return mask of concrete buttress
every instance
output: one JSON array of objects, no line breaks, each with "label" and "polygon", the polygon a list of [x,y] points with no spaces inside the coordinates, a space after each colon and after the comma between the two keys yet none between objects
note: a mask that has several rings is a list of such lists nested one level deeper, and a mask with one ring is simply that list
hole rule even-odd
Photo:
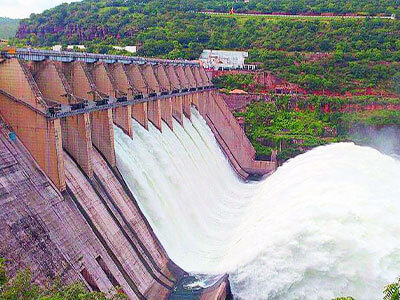
[{"label": "concrete buttress", "polygon": [[41,167],[60,191],[65,190],[65,177],[64,166],[62,156],[62,144],[60,120],[50,120],[46,118],[47,107],[35,82],[25,63],[16,59],[11,59],[0,63],[0,87],[1,91],[0,96],[0,110],[2,118],[8,123]]},{"label": "concrete buttress", "polygon": [[90,124],[90,115],[86,113],[68,117],[61,119],[62,136],[63,144],[64,149],[74,158],[78,165],[90,179],[93,175],[92,154],[91,125]]},{"label": "concrete buttress", "polygon": [[148,116],[148,120],[157,128],[161,131],[162,129],[161,107],[161,101],[157,99],[158,100],[155,100],[147,102]]},{"label": "concrete buttress", "polygon": [[203,82],[203,78],[202,78],[200,73],[199,68],[195,67],[196,68],[192,68],[193,74],[195,79],[197,83],[197,87],[203,87],[207,85]]},{"label": "concrete buttress", "polygon": [[184,67],[180,65],[179,65],[175,67],[175,70],[178,78],[180,82],[181,88],[184,90],[189,90],[191,87],[188,77],[185,74]]},{"label": "concrete buttress", "polygon": [[183,126],[183,97],[181,96],[174,96],[176,97],[172,97],[172,113],[174,118]]},{"label": "concrete buttress", "polygon": [[162,91],[162,89],[155,74],[154,70],[152,65],[149,64],[145,64],[140,66],[143,75],[148,85],[150,90],[157,94],[160,94]]},{"label": "concrete buttress", "polygon": [[169,126],[172,131],[173,129],[173,109],[172,98],[167,98],[162,100],[161,101],[161,116],[163,121]]},{"label": "concrete buttress", "polygon": [[154,91],[150,89],[149,85],[146,80],[143,74],[142,70],[138,64],[133,64],[125,66],[126,72],[128,76],[132,82],[136,90],[137,90],[144,96],[148,96],[149,94],[154,92]]},{"label": "concrete buttress", "polygon": [[159,84],[160,84],[160,89],[162,93],[170,93],[173,91],[173,87],[165,68],[162,64],[154,66],[153,65],[153,69],[156,76]]},{"label": "concrete buttress", "polygon": [[148,110],[147,103],[145,102],[141,103],[139,103],[132,106],[132,117],[140,124],[146,129],[148,129]]},{"label": "concrete buttress", "polygon": [[182,100],[183,112],[187,118],[191,119],[191,111],[192,97],[189,95],[184,95],[183,97],[182,95]]},{"label": "concrete buttress", "polygon": [[72,90],[66,80],[63,73],[58,70],[55,62],[47,60],[49,61],[38,62],[33,65],[31,69],[35,80],[43,96],[49,99],[65,104],[70,104],[69,97],[72,93]]},{"label": "concrete buttress", "polygon": [[[124,92],[128,93],[128,88],[121,91],[118,87],[118,85],[124,87],[122,82],[118,83],[117,82],[107,65],[103,62],[95,64],[92,71],[96,87],[103,93],[104,93],[111,97],[123,96]],[[113,108],[113,117],[114,123],[124,131],[129,137],[133,138],[133,133],[131,119],[131,106],[122,106],[124,107]],[[125,84],[129,84],[126,78],[125,79]],[[123,75],[121,75],[119,79],[123,80]]]},{"label": "concrete buttress", "polygon": [[171,87],[173,91],[178,91],[182,90],[182,87],[178,76],[175,69],[175,66],[171,65],[164,66],[171,84]]},{"label": "concrete buttress", "polygon": [[112,167],[116,166],[116,161],[114,143],[114,139],[113,118],[111,108],[106,110],[92,112],[90,116],[91,117],[92,135],[92,141],[94,145],[103,155],[107,161]]},{"label": "concrete buttress", "polygon": [[[116,165],[114,142],[113,121],[112,110],[108,108],[107,110],[95,111],[90,113],[91,135],[91,139],[93,144],[104,156],[112,167]],[[101,100],[101,96],[97,91],[97,87],[93,76],[88,67],[82,62],[74,62],[68,64],[66,63],[62,64],[62,70],[69,84],[72,88],[74,95],[84,99],[91,95],[92,100]]]},{"label": "concrete buttress", "polygon": [[196,80],[193,74],[192,68],[189,66],[185,66],[183,67],[185,76],[188,79],[189,83],[190,89],[196,89],[198,87],[197,84]]}]

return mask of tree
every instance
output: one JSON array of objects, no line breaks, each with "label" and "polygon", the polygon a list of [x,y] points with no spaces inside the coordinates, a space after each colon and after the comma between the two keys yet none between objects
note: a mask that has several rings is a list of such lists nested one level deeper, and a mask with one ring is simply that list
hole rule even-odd
[{"label": "tree", "polygon": [[7,278],[5,270],[5,260],[0,257],[0,299],[5,300],[86,300],[118,300],[127,299],[125,295],[118,293],[110,293],[110,296],[106,296],[104,293],[96,292],[90,292],[80,283],[75,283],[67,285],[63,285],[60,279],[56,279],[49,288],[43,288],[32,282],[32,274],[30,270],[18,271],[16,276],[11,280]]},{"label": "tree", "polygon": [[384,295],[384,300],[399,300],[400,298],[400,279],[398,279],[397,282],[390,284],[386,286],[383,293]]},{"label": "tree", "polygon": [[392,81],[392,86],[395,91],[400,95],[400,73],[397,73],[393,76]]}]

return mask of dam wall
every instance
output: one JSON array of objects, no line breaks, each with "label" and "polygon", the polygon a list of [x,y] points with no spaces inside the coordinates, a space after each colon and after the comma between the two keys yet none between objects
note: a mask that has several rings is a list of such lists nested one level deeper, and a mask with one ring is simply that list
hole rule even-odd
[{"label": "dam wall", "polygon": [[262,161],[256,161],[255,156],[256,152],[236,119],[232,114],[228,106],[220,94],[215,91],[205,91],[200,97],[199,107],[199,112],[205,119],[225,154],[229,159],[232,166],[240,176],[246,179],[251,176],[260,177],[275,171],[276,166],[274,162]]},{"label": "dam wall", "polygon": [[[64,283],[80,281],[86,285],[90,290],[101,290],[106,291],[114,288],[112,281],[116,281],[130,298],[137,299],[120,272],[115,266],[110,255],[98,240],[80,212],[67,193],[61,194],[48,178],[40,169],[31,155],[19,140],[10,140],[8,127],[1,121],[0,147],[1,207],[1,215],[0,256],[9,260],[7,267],[11,274],[15,274],[16,270],[27,268],[31,269],[36,282],[44,284],[60,275]],[[108,268],[108,274],[102,269],[102,265]]]},{"label": "dam wall", "polygon": [[[0,256],[16,260],[16,265],[10,267],[11,273],[21,266],[31,267],[38,282],[44,283],[60,272],[66,282],[81,281],[91,290],[108,291],[119,287],[132,299],[167,299],[186,272],[171,261],[139,207],[116,166],[113,125],[117,126],[134,141],[131,119],[137,120],[147,130],[149,121],[161,131],[163,120],[173,131],[173,118],[182,124],[184,115],[190,119],[191,105],[196,106],[207,122],[221,147],[239,176],[246,179],[253,175],[261,176],[273,171],[273,163],[254,161],[255,151],[220,96],[211,87],[211,82],[203,68],[187,61],[128,61],[131,58],[75,54],[72,58],[69,54],[30,52],[19,51],[16,57],[8,57],[0,63],[0,115],[2,127],[0,158],[5,160],[0,167],[0,174],[4,179],[0,184],[0,205],[4,205],[4,222],[11,224],[24,217],[32,228],[25,233],[22,225],[14,230],[3,226],[5,237],[20,232],[29,240],[26,245],[18,244],[17,237],[2,240]],[[229,287],[228,277],[202,292],[202,299],[224,299]],[[38,250],[36,246],[19,258],[13,255],[40,237],[44,244]],[[16,205],[11,205],[17,199],[24,199]]]}]

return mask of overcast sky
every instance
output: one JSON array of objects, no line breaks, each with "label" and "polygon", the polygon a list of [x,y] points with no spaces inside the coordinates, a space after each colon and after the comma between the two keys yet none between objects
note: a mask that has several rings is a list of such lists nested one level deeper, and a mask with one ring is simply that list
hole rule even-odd
[{"label": "overcast sky", "polygon": [[24,18],[28,17],[32,13],[39,13],[45,10],[66,2],[68,3],[78,1],[76,0],[18,0],[0,0],[0,17],[19,18]]}]

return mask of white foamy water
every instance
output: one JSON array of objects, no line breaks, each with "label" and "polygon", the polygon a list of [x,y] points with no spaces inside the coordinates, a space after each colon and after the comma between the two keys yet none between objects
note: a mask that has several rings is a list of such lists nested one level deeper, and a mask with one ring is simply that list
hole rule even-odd
[{"label": "white foamy water", "polygon": [[192,122],[186,119],[183,128],[175,121],[173,133],[164,123],[162,135],[153,125],[148,132],[133,120],[134,140],[129,139],[119,128],[115,129],[117,164],[119,169],[153,228],[171,258],[186,271],[213,274],[229,272],[235,299],[330,299],[334,297],[351,295],[359,299],[381,299],[383,287],[400,275],[400,162],[371,148],[356,146],[352,144],[337,144],[318,148],[289,161],[270,177],[258,183],[245,183],[236,176],[217,144],[210,130],[195,109]]}]

